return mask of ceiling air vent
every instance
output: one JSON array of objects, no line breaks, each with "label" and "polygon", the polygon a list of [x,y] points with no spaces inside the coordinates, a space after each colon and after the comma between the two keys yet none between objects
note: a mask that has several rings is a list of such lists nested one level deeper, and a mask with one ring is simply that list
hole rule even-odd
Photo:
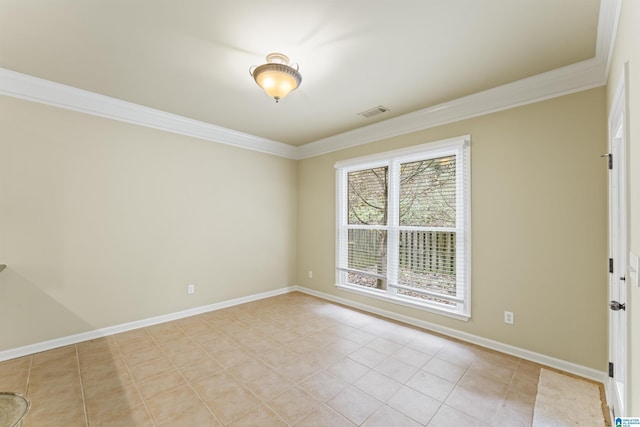
[{"label": "ceiling air vent", "polygon": [[364,117],[369,118],[388,111],[390,110],[388,108],[381,105],[378,106],[359,113],[357,114]]}]

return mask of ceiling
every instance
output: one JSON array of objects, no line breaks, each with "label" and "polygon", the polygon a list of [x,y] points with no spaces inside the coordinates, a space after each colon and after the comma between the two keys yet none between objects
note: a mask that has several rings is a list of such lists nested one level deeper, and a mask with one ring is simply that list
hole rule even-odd
[{"label": "ceiling", "polygon": [[[339,1],[317,0],[291,1],[155,0],[0,0],[0,67],[274,141],[299,146],[347,132],[595,57],[601,0],[395,0]],[[249,74],[249,67],[261,64],[269,52],[283,52],[299,65],[303,80],[299,88],[277,104],[258,87]],[[357,114],[380,104],[391,110],[368,119]]]}]

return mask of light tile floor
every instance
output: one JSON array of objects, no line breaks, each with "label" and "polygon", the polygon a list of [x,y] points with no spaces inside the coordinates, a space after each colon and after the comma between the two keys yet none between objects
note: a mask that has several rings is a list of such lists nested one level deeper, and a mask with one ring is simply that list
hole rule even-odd
[{"label": "light tile floor", "polygon": [[297,292],[98,339],[0,363],[0,390],[27,395],[33,405],[22,427],[125,426],[355,426],[531,426],[540,366],[520,359],[456,341],[337,305]]}]

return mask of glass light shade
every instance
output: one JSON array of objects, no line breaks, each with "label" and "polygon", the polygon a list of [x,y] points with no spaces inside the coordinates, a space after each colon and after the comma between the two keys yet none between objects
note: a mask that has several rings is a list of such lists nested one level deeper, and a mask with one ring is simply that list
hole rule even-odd
[{"label": "glass light shade", "polygon": [[272,62],[256,67],[251,74],[255,80],[257,84],[265,90],[269,96],[273,97],[277,102],[287,96],[289,93],[297,88],[301,82],[301,76],[298,70],[288,65],[288,58],[281,54],[271,54],[266,58]]}]

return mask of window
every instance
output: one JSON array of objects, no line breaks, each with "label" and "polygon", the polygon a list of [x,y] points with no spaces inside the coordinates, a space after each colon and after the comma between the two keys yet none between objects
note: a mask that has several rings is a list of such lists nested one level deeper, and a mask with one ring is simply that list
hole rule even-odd
[{"label": "window", "polygon": [[457,138],[336,163],[337,177],[337,245],[336,278],[338,287],[367,295],[464,319],[470,318],[470,136]]}]

